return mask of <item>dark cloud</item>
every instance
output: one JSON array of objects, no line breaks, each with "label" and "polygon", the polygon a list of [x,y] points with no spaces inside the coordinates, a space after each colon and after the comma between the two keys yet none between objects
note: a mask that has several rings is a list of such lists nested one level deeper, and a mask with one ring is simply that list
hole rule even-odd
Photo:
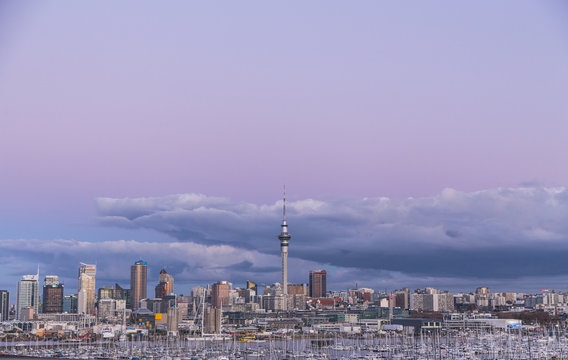
[{"label": "dark cloud", "polygon": [[[305,200],[289,202],[288,207],[288,221],[292,235],[289,253],[289,278],[291,282],[307,282],[309,269],[324,268],[328,270],[330,288],[352,287],[356,284],[380,289],[407,286],[437,286],[458,289],[487,285],[520,289],[524,283],[534,287],[542,278],[542,287],[554,287],[553,280],[564,280],[565,259],[568,252],[568,192],[563,188],[521,187],[488,190],[470,193],[448,189],[433,197],[401,200],[381,198],[345,199],[329,201]],[[268,284],[280,280],[281,262],[278,235],[280,228],[282,202],[265,205],[232,202],[228,199],[189,194],[152,198],[128,199],[97,198],[101,225],[157,232],[169,235],[152,240],[111,240],[107,241],[6,239],[0,241],[1,286],[14,286],[20,275],[35,272],[38,263],[44,273],[58,274],[71,292],[76,287],[78,262],[96,263],[98,267],[97,286],[110,285],[116,281],[128,287],[130,265],[140,257],[149,262],[149,289],[163,266],[174,275],[179,292],[187,292],[191,285],[227,280],[239,285],[249,280]]]},{"label": "dark cloud", "polygon": [[[325,202],[309,199],[288,203],[288,217],[291,234],[290,257],[327,266],[385,271],[424,276],[490,279],[495,278],[508,279],[529,276],[551,276],[561,273],[563,259],[568,252],[568,193],[565,188],[521,187],[493,189],[469,193],[448,189],[433,197],[399,200],[384,198],[343,199]],[[244,249],[253,249],[263,255],[278,256],[279,250],[277,236],[281,214],[281,202],[269,205],[234,203],[227,199],[191,194],[170,196],[162,198],[116,199],[102,198],[97,200],[101,223],[105,225],[139,227],[166,233],[179,240],[206,245],[224,245]],[[136,218],[130,219],[131,214],[137,214]]]},{"label": "dark cloud", "polygon": [[[188,292],[190,284],[201,284],[210,283],[220,280],[229,280],[237,284],[242,284],[248,279],[263,283],[271,283],[280,279],[280,257],[223,245],[213,245],[209,246],[188,242],[142,242],[130,240],[91,242],[72,240],[57,240],[49,241],[24,239],[0,241],[0,263],[6,262],[13,271],[10,275],[18,277],[24,274],[35,273],[38,264],[43,275],[47,273],[59,275],[66,285],[67,292],[76,290],[77,281],[77,269],[80,262],[97,264],[97,286],[112,285],[116,282],[128,287],[130,279],[130,266],[141,257],[149,264],[149,288],[157,281],[159,271],[164,267],[175,277],[178,291]],[[290,280],[298,282],[306,282],[309,269],[316,265],[297,259],[290,259]],[[14,286],[15,282],[7,285]]]}]

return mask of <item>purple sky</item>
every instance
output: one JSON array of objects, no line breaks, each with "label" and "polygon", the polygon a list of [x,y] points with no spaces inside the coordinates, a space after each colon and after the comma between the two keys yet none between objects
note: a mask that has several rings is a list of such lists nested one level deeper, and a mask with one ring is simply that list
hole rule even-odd
[{"label": "purple sky", "polygon": [[[97,222],[96,198],[158,197],[182,193],[199,193],[257,205],[274,204],[286,182],[291,200],[315,199],[331,201],[338,199],[387,196],[394,199],[434,197],[447,187],[468,192],[521,185],[558,186],[568,184],[568,169],[565,165],[568,148],[568,8],[563,1],[514,1],[440,2],[324,2],[184,2],[161,3],[140,1],[74,3],[6,1],[0,3],[0,239],[72,239],[90,241],[170,239],[158,230],[113,228]],[[18,271],[3,271],[1,285],[14,283]]]}]

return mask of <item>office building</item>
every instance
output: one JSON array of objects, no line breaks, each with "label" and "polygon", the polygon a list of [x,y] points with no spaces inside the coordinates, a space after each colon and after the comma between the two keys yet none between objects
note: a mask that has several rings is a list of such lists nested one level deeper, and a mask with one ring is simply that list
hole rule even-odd
[{"label": "office building", "polygon": [[251,281],[247,281],[246,285],[246,289],[249,289],[254,290],[255,294],[258,294],[258,288],[257,284]]},{"label": "office building", "polygon": [[71,294],[73,295],[64,296],[63,301],[63,307],[62,312],[65,313],[72,313],[74,314],[78,312],[77,305],[78,305],[77,296],[76,294]]},{"label": "office building", "polygon": [[[20,281],[18,282],[17,289],[16,316],[17,319],[21,320],[23,315],[22,312],[25,308],[30,308],[37,309],[39,306],[39,273],[35,275],[24,275]],[[29,309],[26,313],[29,317]],[[33,310],[32,312],[32,318],[33,316]]]},{"label": "office building", "polygon": [[44,280],[43,292],[43,296],[42,313],[63,313],[64,284],[60,284],[58,276],[52,275],[47,275]]},{"label": "office building", "polygon": [[291,239],[291,235],[288,233],[288,229],[286,217],[286,199],[284,193],[283,204],[283,218],[281,226],[281,234],[277,236],[280,242],[282,262],[282,284],[283,294],[286,295],[288,294],[287,286],[288,282],[287,277],[287,264],[288,250],[289,240]]},{"label": "office building", "polygon": [[138,260],[131,266],[130,297],[130,305],[132,310],[137,310],[140,306],[140,300],[147,298],[147,262],[142,260]]},{"label": "office building", "polygon": [[453,294],[446,291],[442,291],[430,288],[423,289],[425,290],[418,289],[410,296],[410,310],[440,312],[450,312],[454,311],[454,298]]},{"label": "office building", "polygon": [[291,295],[303,295],[308,296],[308,286],[307,288],[306,284],[288,284],[288,294]]},{"label": "office building", "polygon": [[311,270],[309,273],[309,296],[313,298],[321,298],[326,297],[326,274],[327,274],[325,270]]},{"label": "office building", "polygon": [[211,302],[212,306],[218,309],[221,309],[223,305],[229,305],[229,299],[230,299],[229,295],[232,285],[227,281],[219,281],[212,286],[211,296]]},{"label": "office building", "polygon": [[120,300],[108,298],[98,300],[98,312],[97,314],[100,319],[118,318],[122,316],[126,305],[125,300]]},{"label": "office building", "polygon": [[272,295],[267,296],[262,296],[262,308],[266,310],[273,311],[284,311],[288,310],[288,300],[294,297],[290,297],[281,295],[276,296]]},{"label": "office building", "polygon": [[168,334],[177,334],[179,322],[178,309],[177,307],[171,307],[167,309],[167,326]]},{"label": "office building", "polygon": [[79,313],[91,314],[93,311],[95,306],[96,284],[96,265],[88,264],[81,263],[78,273],[78,294],[83,290],[85,290],[84,299],[84,308],[78,307],[80,311],[85,311]]},{"label": "office building", "polygon": [[34,311],[34,306],[25,306],[21,311],[19,320],[26,322],[29,321],[33,321],[34,319],[35,312]]},{"label": "office building", "polygon": [[395,306],[405,310],[409,309],[410,297],[410,289],[408,288],[403,288],[403,289],[395,291],[394,294],[395,302]]},{"label": "office building", "polygon": [[212,306],[207,305],[204,310],[203,326],[202,333],[205,334],[220,333],[221,327],[221,310]]},{"label": "office building", "polygon": [[99,288],[97,292],[98,293],[97,298],[97,299],[100,303],[100,300],[105,299],[114,299],[115,297],[115,288],[113,287],[101,287],[103,288]]},{"label": "office building", "polygon": [[113,295],[113,298],[117,300],[125,300],[126,306],[126,308],[131,308],[130,305],[130,289],[126,289],[122,288],[119,284],[115,283]]},{"label": "office building", "polygon": [[168,273],[165,269],[161,269],[159,276],[159,282],[155,289],[155,298],[164,298],[174,294],[174,280],[173,276]]},{"label": "office building", "polygon": [[82,314],[89,314],[88,309],[88,297],[87,292],[84,288],[78,292],[77,297],[77,313]]},{"label": "office building", "polygon": [[5,321],[9,320],[9,306],[10,308],[9,292],[6,290],[0,290],[0,321]]},{"label": "office building", "polygon": [[478,287],[475,292],[476,295],[481,296],[487,296],[491,294],[490,289],[487,287]]},{"label": "office building", "polygon": [[46,275],[44,279],[44,286],[46,286],[59,285],[60,283],[58,276],[54,275]]}]

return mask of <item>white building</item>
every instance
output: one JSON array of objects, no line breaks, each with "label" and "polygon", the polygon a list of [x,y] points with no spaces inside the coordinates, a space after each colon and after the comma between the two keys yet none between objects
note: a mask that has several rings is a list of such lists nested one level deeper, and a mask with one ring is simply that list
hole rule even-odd
[{"label": "white building", "polygon": [[36,313],[39,312],[39,274],[35,275],[24,275],[20,281],[18,282],[17,289],[16,315],[17,319],[21,319],[22,310],[27,307],[33,307]]},{"label": "white building", "polygon": [[86,306],[84,310],[84,313],[90,314],[94,308],[95,304],[95,298],[96,276],[96,265],[88,264],[81,263],[78,273],[78,293],[82,290],[86,290]]},{"label": "white building", "polygon": [[87,292],[84,288],[78,292],[77,297],[77,313],[80,314],[89,314],[88,310],[87,297],[88,297]]}]

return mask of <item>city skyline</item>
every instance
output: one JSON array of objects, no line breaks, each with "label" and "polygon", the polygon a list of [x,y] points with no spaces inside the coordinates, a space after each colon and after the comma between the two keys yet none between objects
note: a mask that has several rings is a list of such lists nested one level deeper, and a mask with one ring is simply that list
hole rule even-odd
[{"label": "city skyline", "polygon": [[[562,253],[557,250],[562,247],[563,214],[568,214],[567,189],[532,186],[464,193],[449,188],[432,198],[398,200],[385,198],[349,199],[327,202],[310,199],[287,203],[287,211],[292,213],[294,228],[299,231],[291,259],[293,263],[291,283],[306,282],[305,273],[323,266],[331,272],[331,289],[353,288],[355,283],[378,289],[435,286],[454,291],[485,285],[505,291],[532,291],[544,288],[562,289],[563,278],[555,276],[563,261]],[[133,241],[106,242],[104,247],[98,248],[81,241],[57,241],[48,245],[37,242],[39,253],[75,254],[78,247],[86,246],[85,257],[95,258],[110,251],[121,257],[130,256],[128,249],[136,247],[138,252],[149,252],[142,257],[150,259],[148,283],[158,280],[158,270],[164,264],[180,282],[182,289],[226,279],[241,285],[248,280],[271,283],[282,279],[279,256],[276,224],[282,221],[282,200],[270,205],[258,206],[195,194],[186,194],[162,198],[126,199],[99,199],[100,222],[109,226],[122,227],[134,231],[138,227],[162,233],[175,240],[161,243]],[[195,262],[190,259],[199,259],[198,267],[206,264],[212,257],[224,262],[228,270],[225,276],[196,274],[189,281],[179,276],[179,269]],[[351,233],[379,236],[394,246],[358,248],[352,244],[349,249],[350,254],[345,252],[340,238]],[[106,286],[115,283],[128,284],[127,275],[117,269],[126,267],[112,257],[105,259],[101,262],[116,272],[104,279]],[[485,242],[481,253],[473,252],[466,242],[483,231],[493,236],[498,231],[504,233]],[[196,226],[193,231],[201,232],[214,222],[222,226],[217,232],[205,233],[206,238],[194,238],[190,242],[186,237],[190,231],[183,225]],[[74,264],[78,259],[65,257],[65,263],[47,265],[47,272],[70,273],[67,264]],[[352,267],[342,271],[342,262],[362,261],[369,258],[370,264],[359,263],[360,271]],[[426,218],[428,212],[443,213],[442,222],[432,224],[437,218]],[[427,253],[429,247],[441,247],[439,258]],[[455,239],[453,248],[444,243],[436,244],[441,238]],[[208,238],[220,238],[209,253]],[[219,237],[228,231],[233,231],[233,237],[225,239]],[[376,215],[391,223],[375,223]],[[475,204],[468,216],[463,215],[470,204]],[[497,275],[504,276],[508,285],[502,285]],[[477,228],[467,218],[485,225]],[[258,229],[258,234],[250,233],[251,225]],[[548,241],[539,250],[537,241]],[[348,226],[339,222],[343,213]],[[527,263],[522,251],[533,258]],[[232,214],[229,225],[225,224],[228,214]],[[522,212],[519,204],[530,206]],[[535,269],[535,259],[543,263]],[[326,241],[308,241],[312,237]],[[453,266],[459,258],[461,267]],[[514,216],[508,216],[510,211],[515,211]],[[425,269],[423,261],[430,262]],[[169,252],[179,252],[173,257]],[[524,228],[517,225],[524,221]],[[68,281],[69,290],[74,286]],[[415,240],[422,233],[422,239]]]},{"label": "city skyline", "polygon": [[50,2],[3,1],[0,5],[0,199],[0,288],[14,293],[21,276],[35,273],[38,263],[43,273],[57,275],[69,294],[76,289],[79,262],[97,265],[96,286],[130,283],[130,267],[138,258],[148,261],[148,294],[153,294],[162,267],[175,278],[175,293],[187,293],[194,286],[225,280],[237,284],[282,282],[282,252],[277,239],[282,218],[281,186],[287,184],[287,222],[293,235],[287,260],[287,283],[306,283],[309,270],[326,268],[328,289],[353,288],[356,283],[377,289],[436,287],[453,291],[488,286],[493,289],[533,291],[543,288],[568,288],[564,259],[568,249],[568,170],[562,166],[567,149],[568,108],[564,99],[568,86],[565,3],[559,1],[543,2],[516,1],[461,3],[362,3],[328,2],[325,7],[306,3],[209,4],[175,1],[166,6],[145,1],[110,4],[80,3],[62,7]]}]

